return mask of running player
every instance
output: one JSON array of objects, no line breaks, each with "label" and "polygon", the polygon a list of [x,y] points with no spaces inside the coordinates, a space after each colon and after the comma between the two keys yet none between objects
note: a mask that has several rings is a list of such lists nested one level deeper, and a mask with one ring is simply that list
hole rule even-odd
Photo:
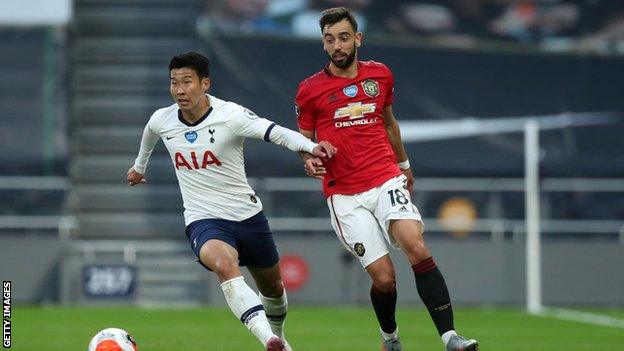
[{"label": "running player", "polygon": [[329,57],[329,63],[319,72],[304,80],[299,86],[296,98],[296,107],[300,132],[311,139],[328,140],[341,151],[330,160],[322,160],[310,155],[302,155],[306,162],[306,171],[309,176],[323,179],[323,187],[330,213],[332,226],[344,247],[356,257],[372,279],[370,296],[381,330],[383,350],[402,350],[395,318],[397,293],[394,266],[389,256],[386,243],[401,249],[409,261],[413,270],[419,295],[426,306],[447,351],[471,351],[479,349],[477,341],[464,339],[455,332],[451,302],[445,281],[423,239],[423,226],[420,214],[410,199],[413,177],[407,155],[401,140],[399,128],[392,111],[394,79],[390,70],[382,63],[357,60],[357,49],[362,45],[362,33],[357,31],[357,22],[347,8],[339,7],[324,10],[319,21],[324,49]]},{"label": "running player", "polygon": [[[282,335],[288,304],[278,265],[279,257],[260,200],[248,184],[244,168],[243,143],[246,137],[261,139],[283,146],[291,150],[308,153],[317,157],[332,157],[336,150],[327,142],[314,143],[297,132],[281,127],[241,106],[207,94],[210,87],[209,60],[200,54],[190,52],[173,57],[169,63],[170,91],[175,104],[158,110],[152,115],[144,130],[137,159],[126,175],[130,186],[146,182],[144,176],[149,158],[158,140],[162,139],[171,156],[184,204],[186,233],[192,249],[201,264],[216,274],[230,309],[260,341],[268,351],[292,350]],[[239,266],[247,266],[260,292],[256,294],[244,281]]]}]

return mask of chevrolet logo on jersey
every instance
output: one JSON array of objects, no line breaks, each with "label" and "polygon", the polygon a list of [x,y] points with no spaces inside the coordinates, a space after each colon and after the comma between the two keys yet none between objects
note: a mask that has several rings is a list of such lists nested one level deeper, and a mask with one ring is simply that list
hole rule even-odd
[{"label": "chevrolet logo on jersey", "polygon": [[335,112],[334,118],[350,117],[350,119],[362,118],[368,113],[372,113],[375,111],[376,103],[363,104],[360,102],[355,103],[350,103],[345,107],[337,109]]}]

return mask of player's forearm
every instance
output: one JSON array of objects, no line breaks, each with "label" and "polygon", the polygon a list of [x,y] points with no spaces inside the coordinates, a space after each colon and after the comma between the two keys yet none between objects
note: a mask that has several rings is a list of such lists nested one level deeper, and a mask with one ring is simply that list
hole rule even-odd
[{"label": "player's forearm", "polygon": [[141,174],[145,174],[145,173],[149,159],[158,140],[158,135],[151,130],[148,124],[144,129],[143,133],[139,152],[134,164],[134,170]]},{"label": "player's forearm", "polygon": [[290,129],[275,125],[271,131],[269,137],[270,141],[274,143],[282,146],[287,148],[292,151],[301,152],[312,153],[313,149],[318,145],[303,135]]},{"label": "player's forearm", "polygon": [[[311,140],[314,140],[314,131],[306,130],[300,128],[299,131],[300,134],[307,138]],[[301,151],[299,153],[300,156],[304,161],[309,158],[314,157],[309,153]]]},{"label": "player's forearm", "polygon": [[386,130],[389,141],[398,161],[396,162],[402,162],[408,159],[401,137],[399,126],[396,123],[386,127]]}]

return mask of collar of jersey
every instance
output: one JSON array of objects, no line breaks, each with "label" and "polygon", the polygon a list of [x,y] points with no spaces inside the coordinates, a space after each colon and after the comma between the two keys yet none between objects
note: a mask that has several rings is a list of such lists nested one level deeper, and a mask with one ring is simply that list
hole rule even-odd
[{"label": "collar of jersey", "polygon": [[187,126],[196,126],[198,125],[206,119],[209,115],[212,112],[213,108],[211,105],[210,107],[204,115],[199,119],[193,123],[190,123],[185,120],[182,115],[182,113],[180,109],[178,109],[178,119],[179,119],[181,123],[185,124]]},{"label": "collar of jersey", "polygon": [[342,79],[351,80],[358,78],[360,76],[361,66],[362,68],[361,61],[355,61],[357,62],[358,70],[356,77],[352,78],[348,78],[336,76],[330,71],[329,67],[330,63],[326,64],[323,70],[327,76],[334,78],[338,78]]}]

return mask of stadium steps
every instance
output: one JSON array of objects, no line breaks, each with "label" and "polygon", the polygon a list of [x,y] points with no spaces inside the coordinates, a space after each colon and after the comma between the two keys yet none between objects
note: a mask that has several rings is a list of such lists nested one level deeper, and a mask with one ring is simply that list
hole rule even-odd
[{"label": "stadium steps", "polygon": [[74,16],[74,25],[80,28],[81,33],[102,36],[148,35],[153,36],[163,35],[168,36],[181,36],[190,33],[189,29],[194,29],[196,18],[198,14],[197,2],[185,1],[171,1],[136,3],[115,3],[83,1],[76,1]]},{"label": "stadium steps", "polygon": [[[127,169],[134,163],[143,128],[152,113],[158,108],[172,104],[168,89],[167,65],[171,57],[177,53],[200,49],[195,33],[196,20],[206,2],[202,0],[75,0],[70,45],[70,140],[71,162],[69,169],[72,186],[68,207],[76,219],[75,241],[90,241],[101,238],[103,244],[121,245],[129,239],[138,240],[136,265],[138,269],[137,304],[200,304],[206,301],[206,273],[196,263],[185,239],[181,200],[171,162],[162,145],[158,145],[150,161],[150,172],[146,175],[150,186],[129,188],[125,181]],[[162,250],[149,243],[170,242]]]},{"label": "stadium steps", "polygon": [[[125,155],[85,155],[75,156],[69,171],[75,188],[83,184],[101,183],[115,185],[126,184],[126,172],[134,163],[136,154],[127,154]],[[147,181],[151,184],[158,184],[163,183],[176,184],[175,174],[170,157],[166,154],[153,154],[149,162],[149,171],[145,174]]]},{"label": "stadium steps", "polygon": [[168,238],[172,239],[184,237],[185,226],[183,218],[180,212],[175,212],[167,211],[162,213],[156,212],[151,212],[147,213],[139,212],[86,212],[78,213],[77,218],[80,238],[91,239],[100,239],[104,238],[113,240],[128,239],[164,239]]},{"label": "stadium steps", "polygon": [[208,301],[208,296],[206,284],[199,286],[195,283],[191,284],[183,284],[177,283],[173,284],[165,282],[153,284],[140,282],[136,295],[137,304],[141,306],[152,307],[171,307],[194,306],[200,306],[204,304]]},{"label": "stadium steps", "polygon": [[77,94],[72,107],[73,116],[72,120],[73,132],[79,130],[78,128],[93,126],[113,126],[122,127],[127,126],[133,128],[144,127],[152,113],[158,108],[173,104],[167,89],[157,94],[140,93],[124,94],[119,93],[109,94]]},{"label": "stadium steps", "polygon": [[[191,284],[201,280],[199,276],[193,273],[180,273],[180,271],[173,272],[169,273],[163,273],[159,267],[158,271],[147,273],[141,273],[139,280],[141,283],[148,284],[159,284],[165,282],[169,283],[182,284],[190,283]],[[185,269],[180,267],[178,270]]]},{"label": "stadium steps", "polygon": [[171,57],[173,49],[181,50],[194,48],[196,44],[194,40],[185,35],[180,37],[166,38],[156,41],[151,38],[139,36],[109,37],[82,37],[77,39],[73,44],[72,57],[80,60],[84,62],[88,61],[92,64],[98,64],[107,65],[112,62],[120,64],[142,64],[146,62],[157,64],[167,63]]},{"label": "stadium steps", "polygon": [[131,5],[165,5],[169,6],[173,4],[188,5],[195,5],[199,2],[196,0],[174,0],[176,1],[168,0],[73,0],[79,6],[111,5],[120,5],[124,6]]},{"label": "stadium steps", "polygon": [[178,188],[175,184],[165,185],[136,186],[132,188],[125,184],[115,185],[86,184],[78,186],[70,196],[69,203],[72,209],[77,212],[107,212],[114,211],[147,212],[153,211],[179,213],[180,217],[183,210],[182,203],[182,199]]},{"label": "stadium steps", "polygon": [[195,261],[195,257],[189,249],[182,254],[174,256],[170,254],[165,257],[141,257],[137,259],[136,266],[139,273],[139,282],[152,285],[165,284],[205,284],[207,278],[203,275],[196,274],[204,269]]},{"label": "stadium steps", "polygon": [[[215,280],[196,262],[187,242],[181,234],[178,238],[164,240],[126,239],[113,241],[107,240],[77,240],[72,242],[72,249],[67,251],[68,257],[74,257],[70,261],[76,263],[76,258],[85,256],[84,249],[90,253],[86,255],[89,263],[112,264],[127,263],[136,267],[136,288],[133,301],[140,305],[166,306],[177,305],[197,305],[208,301],[209,285]],[[72,265],[74,270],[74,276],[81,271],[81,265]]]},{"label": "stadium steps", "polygon": [[[77,130],[72,141],[72,147],[81,150],[82,155],[103,155],[120,154],[125,155],[137,153],[140,145],[140,141],[143,131],[143,127],[130,127],[109,126],[105,127],[84,127]],[[163,143],[159,142],[154,149],[156,154],[164,154],[166,150]]]},{"label": "stadium steps", "polygon": [[[188,243],[184,240],[180,240],[181,243],[179,252],[173,251],[177,254],[173,255],[170,254],[164,257],[159,257],[151,253],[140,256],[137,265],[138,269],[143,270],[148,270],[151,268],[156,268],[161,273],[178,273],[182,270],[186,270],[195,268],[197,264],[193,259],[193,254],[187,249]],[[183,260],[179,259],[178,255],[183,255],[187,259]]]},{"label": "stadium steps", "polygon": [[137,293],[137,300],[155,301],[159,300],[169,302],[173,300],[185,300],[198,299],[201,297],[206,295],[206,293],[198,289],[195,281],[191,282],[171,281],[173,280],[165,279],[149,282],[143,281],[139,278],[140,287]]},{"label": "stadium steps", "polygon": [[147,66],[143,65],[129,64],[122,65],[118,64],[83,66],[75,69],[72,81],[72,86],[83,94],[107,94],[114,93],[124,96],[135,93],[142,95],[162,94],[162,92],[168,92],[169,80],[167,73],[167,63],[157,65],[151,65]]}]

